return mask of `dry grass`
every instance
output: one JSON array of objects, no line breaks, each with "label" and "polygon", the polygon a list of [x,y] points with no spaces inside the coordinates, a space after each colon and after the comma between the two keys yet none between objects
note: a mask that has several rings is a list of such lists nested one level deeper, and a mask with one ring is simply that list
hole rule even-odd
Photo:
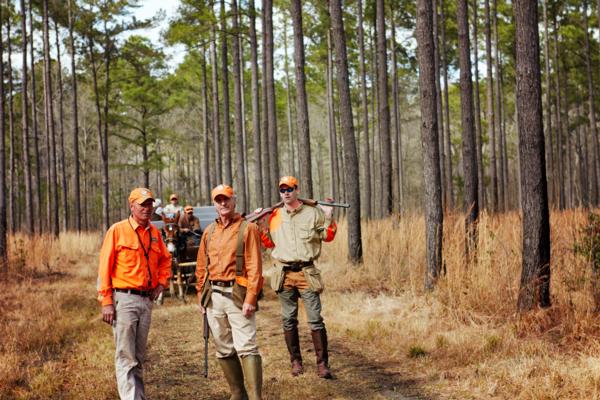
[{"label": "dry grass", "polygon": [[[573,247],[587,218],[584,211],[552,212],[552,307],[522,316],[515,313],[520,270],[521,222],[517,213],[494,217],[482,215],[479,227],[479,255],[477,264],[467,268],[463,254],[463,221],[460,215],[450,215],[445,220],[444,259],[447,272],[433,292],[423,291],[424,265],[424,219],[416,215],[366,223],[363,227],[364,264],[356,268],[346,262],[346,227],[340,223],[338,238],[325,246],[321,260],[326,289],[323,296],[324,315],[333,339],[344,340],[373,365],[384,365],[403,378],[417,383],[424,393],[434,393],[439,398],[470,399],[591,399],[600,398],[600,322],[594,313],[590,287],[590,272],[586,261],[574,254]],[[67,233],[57,241],[44,237],[29,240],[21,235],[10,239],[10,280],[0,284],[3,307],[0,322],[0,399],[71,398],[115,398],[115,388],[112,366],[113,349],[108,326],[99,323],[95,291],[97,256],[100,238],[98,234],[79,236]],[[175,309],[163,308],[156,317],[171,320]],[[334,350],[333,364],[343,356]],[[264,353],[272,351],[265,344]]]},{"label": "dry grass", "polygon": [[[413,215],[399,219],[371,222],[364,231],[364,265],[356,267],[345,262],[347,252],[344,240],[338,240],[325,248],[323,258],[324,278],[328,287],[324,301],[328,323],[359,339],[382,354],[410,366],[432,391],[453,398],[510,398],[529,399],[600,398],[600,322],[594,313],[590,287],[590,272],[585,260],[573,253],[573,246],[587,217],[584,211],[552,212],[551,221],[552,259],[552,307],[522,316],[515,313],[520,274],[521,222],[517,213],[493,217],[483,214],[479,227],[479,255],[477,264],[467,268],[464,257],[463,220],[459,214],[446,217],[444,232],[444,261],[447,273],[433,293],[423,292],[424,264],[424,219]],[[346,230],[343,224],[337,234],[344,239]]]}]

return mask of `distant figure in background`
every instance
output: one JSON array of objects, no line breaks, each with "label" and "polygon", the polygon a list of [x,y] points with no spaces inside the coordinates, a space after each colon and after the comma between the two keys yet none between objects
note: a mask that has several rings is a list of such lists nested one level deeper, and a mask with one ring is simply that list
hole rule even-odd
[{"label": "distant figure in background", "polygon": [[311,332],[316,357],[318,377],[331,379],[332,375],[328,364],[328,345],[327,334],[321,313],[320,293],[324,290],[320,272],[315,263],[320,255],[322,242],[328,242],[334,239],[337,227],[332,217],[333,208],[329,206],[310,206],[299,200],[298,180],[292,176],[283,176],[279,182],[279,191],[283,206],[274,210],[269,217],[267,227],[263,228],[261,239],[264,246],[273,249],[270,257],[276,261],[275,271],[271,279],[271,286],[278,295],[282,309],[284,337],[290,356],[292,376],[298,376],[304,372],[303,368],[298,329],[298,299],[302,298]]},{"label": "distant figure in background", "polygon": [[178,198],[177,194],[173,193],[174,194],[171,194],[169,198],[170,204],[167,204],[163,209],[163,214],[168,217],[173,218],[179,211],[180,215],[183,214],[183,209],[178,203]]},{"label": "distant figure in background", "polygon": [[154,213],[152,217],[152,221],[159,221],[162,219],[162,215],[163,211],[162,202],[160,198],[157,198],[153,203]]},{"label": "distant figure in background", "polygon": [[153,302],[162,292],[167,285],[171,274],[171,256],[167,249],[157,228],[150,223],[154,199],[151,191],[145,188],[136,188],[129,194],[130,217],[111,226],[107,232],[101,250],[99,263],[98,290],[101,300],[103,321],[112,325],[116,349],[115,363],[118,391],[121,399],[145,399],[143,375],[143,370]]},{"label": "distant figure in background", "polygon": [[179,221],[180,231],[186,238],[186,245],[196,246],[199,244],[201,231],[200,222],[198,218],[193,214],[193,207],[190,205],[186,205],[184,208],[184,212]]}]

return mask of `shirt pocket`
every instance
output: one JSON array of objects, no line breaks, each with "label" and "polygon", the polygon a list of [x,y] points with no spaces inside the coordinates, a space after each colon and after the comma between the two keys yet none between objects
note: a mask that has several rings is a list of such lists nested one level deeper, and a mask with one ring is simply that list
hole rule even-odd
[{"label": "shirt pocket", "polygon": [[138,263],[139,251],[139,243],[133,242],[129,242],[126,241],[118,243],[117,248],[118,254],[117,256],[119,261],[127,265],[132,266]]},{"label": "shirt pocket", "polygon": [[297,226],[297,230],[299,238],[305,241],[309,241],[313,239],[315,232],[312,226],[307,224],[298,224]]}]

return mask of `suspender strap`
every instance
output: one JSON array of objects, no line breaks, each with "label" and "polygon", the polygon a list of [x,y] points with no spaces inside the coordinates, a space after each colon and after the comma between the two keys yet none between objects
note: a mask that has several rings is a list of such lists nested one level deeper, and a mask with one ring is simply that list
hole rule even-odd
[{"label": "suspender strap", "polygon": [[243,219],[240,225],[238,236],[236,255],[236,276],[242,276],[243,269],[244,263],[244,234],[247,224],[247,220]]}]

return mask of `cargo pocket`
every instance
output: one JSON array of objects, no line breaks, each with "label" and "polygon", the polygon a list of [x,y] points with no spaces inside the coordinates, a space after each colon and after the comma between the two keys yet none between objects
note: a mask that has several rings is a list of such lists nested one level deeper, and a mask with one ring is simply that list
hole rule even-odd
[{"label": "cargo pocket", "polygon": [[320,294],[325,289],[323,284],[320,270],[314,266],[310,267],[306,267],[303,269],[305,278],[309,285],[309,289],[315,293]]},{"label": "cargo pocket", "polygon": [[282,265],[274,265],[272,271],[270,278],[270,285],[272,289],[276,292],[280,292],[282,290],[285,276],[285,272]]}]

